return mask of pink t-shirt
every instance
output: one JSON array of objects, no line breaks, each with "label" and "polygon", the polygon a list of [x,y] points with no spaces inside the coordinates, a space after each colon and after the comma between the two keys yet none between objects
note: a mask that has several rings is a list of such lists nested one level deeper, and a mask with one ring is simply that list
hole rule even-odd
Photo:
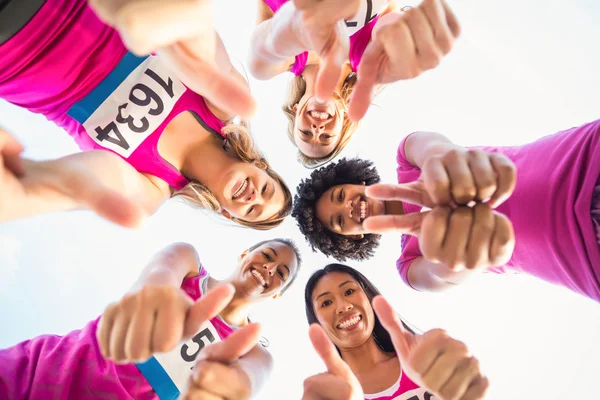
[{"label": "pink t-shirt", "polygon": [[397,382],[389,388],[381,392],[374,394],[365,394],[365,400],[437,400],[437,397],[433,395],[423,388],[420,387],[415,383],[403,372],[402,372]]},{"label": "pink t-shirt", "polygon": [[111,151],[119,155],[139,171],[159,177],[177,189],[188,183],[187,179],[159,155],[157,148],[158,141],[168,123],[181,112],[189,110],[195,112],[209,129],[220,135],[223,123],[211,113],[202,97],[187,89],[158,57],[136,57],[127,51],[117,31],[103,23],[88,6],[86,0],[48,0],[27,25],[0,47],[0,97],[14,104],[45,116],[70,134],[82,150],[101,149]]},{"label": "pink t-shirt", "polygon": [[[600,177],[600,120],[590,123],[553,134],[526,145],[507,147],[476,147],[485,151],[502,153],[511,159],[517,167],[517,182],[514,194],[496,210],[511,219],[514,228],[516,244],[512,257],[505,266],[487,269],[494,273],[512,272],[524,272],[554,284],[563,286],[600,302],[600,250],[592,224],[591,207],[593,191]],[[405,235],[402,239],[402,253],[397,263],[397,268],[403,280],[408,284],[407,273],[412,261],[421,255],[417,238]],[[399,183],[407,183],[419,178],[420,170],[408,162],[404,152],[405,138],[400,144],[397,155],[397,174]],[[405,203],[404,208],[407,213],[420,211],[420,207]]]},{"label": "pink t-shirt", "polygon": [[[360,7],[356,14],[351,18],[345,21],[350,42],[349,59],[352,71],[356,72],[359,64],[366,48],[371,39],[371,34],[373,29],[379,18],[380,13],[384,11],[388,5],[388,0],[361,0]],[[295,56],[295,61],[290,71],[297,76],[302,74],[307,63],[308,59],[308,51]],[[275,13],[284,4],[290,0],[263,0]]]},{"label": "pink t-shirt", "polygon": [[[116,365],[102,357],[96,338],[96,331],[100,316],[86,325],[83,329],[70,332],[64,336],[52,335],[42,335],[0,351],[0,399],[97,399],[101,398],[122,399],[175,399],[191,373],[195,357],[204,346],[224,339],[235,330],[218,317],[204,323],[193,338],[180,344],[170,352],[156,354],[145,363]],[[199,275],[184,280],[181,287],[194,301],[206,294],[209,274],[202,267]]]}]

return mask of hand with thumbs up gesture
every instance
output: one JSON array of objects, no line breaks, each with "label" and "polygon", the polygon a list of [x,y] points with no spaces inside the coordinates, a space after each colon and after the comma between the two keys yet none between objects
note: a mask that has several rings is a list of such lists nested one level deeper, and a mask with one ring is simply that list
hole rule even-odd
[{"label": "hand with thumbs up gesture", "polygon": [[229,69],[224,67],[219,61],[226,52],[213,26],[213,4],[211,0],[172,0],[167,2],[160,0],[90,0],[89,4],[102,20],[116,29],[127,47],[134,53],[140,56],[155,52],[168,64],[182,81],[192,90],[205,97],[212,103],[231,114],[249,118],[254,112],[255,104],[247,86],[232,77]]},{"label": "hand with thumbs up gesture", "polygon": [[148,284],[126,295],[118,302],[107,307],[100,321],[97,333],[97,337],[100,349],[104,357],[118,363],[146,361],[153,353],[169,351],[182,341],[190,338],[198,331],[203,323],[219,314],[230,303],[235,289],[230,285],[217,286],[195,302],[180,288],[173,286]]},{"label": "hand with thumbs up gesture", "polygon": [[364,396],[362,388],[359,382],[347,364],[343,361],[335,347],[322,329],[320,325],[316,324],[312,324],[309,329],[309,335],[314,348],[325,364],[327,372],[311,376],[304,381],[304,392],[302,400],[363,400]]},{"label": "hand with thumbs up gesture", "polygon": [[266,373],[265,366],[269,367],[272,359],[268,353],[257,344],[260,333],[260,324],[249,324],[232,334],[223,341],[206,347],[200,352],[186,387],[181,396],[182,400],[223,400],[230,399],[243,400],[248,399],[253,395],[257,385],[256,381],[257,375]]},{"label": "hand with thumbs up gesture", "polygon": [[382,325],[390,335],[402,369],[414,382],[430,391],[442,400],[452,399],[467,400],[475,400],[484,398],[489,386],[489,381],[482,373],[478,360],[470,354],[465,344],[450,337],[445,331],[438,329],[431,330],[421,335],[415,335],[406,331],[390,304],[380,295],[373,298],[372,305]]}]

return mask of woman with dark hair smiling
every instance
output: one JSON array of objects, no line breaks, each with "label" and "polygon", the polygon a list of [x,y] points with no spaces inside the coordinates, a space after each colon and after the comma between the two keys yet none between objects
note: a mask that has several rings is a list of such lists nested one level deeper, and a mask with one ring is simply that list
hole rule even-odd
[{"label": "woman with dark hair smiling", "polygon": [[327,366],[328,372],[312,376],[304,381],[304,399],[353,399],[428,400],[438,398],[444,400],[451,399],[471,400],[484,398],[488,386],[488,379],[483,376],[477,359],[471,356],[465,344],[450,337],[443,330],[435,329],[422,334],[416,334],[397,315],[372,283],[356,269],[340,264],[330,264],[312,275],[305,288],[305,302],[307,318],[311,325],[310,334],[313,345]]}]

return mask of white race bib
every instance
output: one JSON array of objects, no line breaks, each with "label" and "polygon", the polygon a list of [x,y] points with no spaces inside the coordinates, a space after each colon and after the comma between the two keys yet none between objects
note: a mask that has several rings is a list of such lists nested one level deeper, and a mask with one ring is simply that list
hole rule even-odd
[{"label": "white race bib", "polygon": [[373,19],[388,7],[388,0],[361,0],[359,9],[353,17],[345,21],[349,37],[361,29]]}]

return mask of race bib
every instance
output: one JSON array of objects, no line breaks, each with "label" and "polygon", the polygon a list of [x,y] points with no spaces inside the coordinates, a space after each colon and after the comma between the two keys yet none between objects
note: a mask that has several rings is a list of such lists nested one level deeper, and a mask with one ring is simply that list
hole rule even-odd
[{"label": "race bib", "polygon": [[153,56],[139,58],[128,52],[115,69],[85,98],[71,107],[68,114],[81,123],[89,136],[98,144],[117,153],[125,158],[129,157],[147,137],[162,124],[184,92],[186,88],[158,58]]},{"label": "race bib", "polygon": [[388,0],[361,0],[358,12],[351,18],[345,21],[349,37],[351,36],[362,28],[376,17],[383,11],[385,10],[388,4]]},{"label": "race bib", "polygon": [[181,343],[170,352],[162,353],[157,353],[149,360],[144,363],[136,365],[140,371],[146,378],[161,400],[170,399],[176,399],[185,385],[195,364],[196,357],[205,346],[222,341],[211,321],[207,321],[201,327],[197,334],[187,341]]}]

